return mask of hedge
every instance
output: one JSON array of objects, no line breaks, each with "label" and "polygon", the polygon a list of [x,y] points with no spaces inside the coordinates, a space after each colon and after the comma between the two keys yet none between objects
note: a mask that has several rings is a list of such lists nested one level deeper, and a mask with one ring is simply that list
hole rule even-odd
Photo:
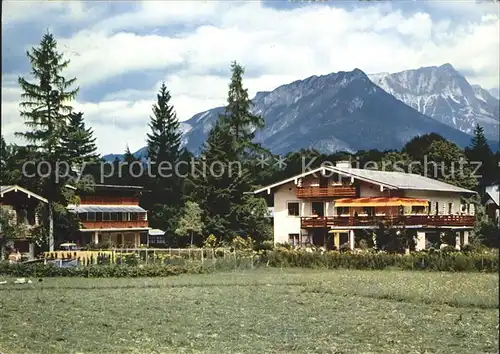
[{"label": "hedge", "polygon": [[87,277],[146,277],[169,276],[187,273],[203,273],[218,270],[230,270],[260,267],[290,267],[336,269],[337,268],[379,270],[390,268],[396,268],[406,270],[450,271],[455,272],[467,271],[492,272],[498,272],[498,265],[499,261],[498,252],[463,252],[425,251],[402,255],[382,252],[368,252],[357,253],[332,251],[324,252],[308,252],[304,250],[294,250],[282,248],[277,248],[270,251],[266,250],[255,253],[251,256],[247,253],[237,253],[235,257],[209,260],[202,262],[198,260],[187,260],[179,259],[179,263],[147,264],[134,265],[130,264],[103,264],[63,268],[58,267],[53,264],[11,264],[4,262],[0,262],[0,275],[7,275],[21,277],[68,277],[72,276]]},{"label": "hedge", "polygon": [[432,252],[416,252],[409,254],[396,254],[381,252],[344,253],[334,251],[319,253],[285,249],[283,248],[268,252],[263,257],[270,266],[281,267],[323,268],[332,269],[338,268],[353,269],[368,269],[377,270],[394,267],[406,270],[456,271],[467,271],[498,272],[498,265],[499,261],[498,252],[474,253],[430,251]]},{"label": "hedge", "polygon": [[0,274],[19,277],[97,277],[101,278],[110,277],[162,277],[171,276],[188,273],[201,273],[207,271],[201,264],[191,265],[142,265],[138,266],[118,265],[95,265],[67,268],[58,267],[53,264],[26,264],[18,263],[10,264],[3,261],[0,265]]}]

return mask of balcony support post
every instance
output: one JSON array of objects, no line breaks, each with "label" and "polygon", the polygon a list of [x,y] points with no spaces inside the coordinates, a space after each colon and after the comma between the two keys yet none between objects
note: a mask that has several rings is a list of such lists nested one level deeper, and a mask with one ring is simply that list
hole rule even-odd
[{"label": "balcony support post", "polygon": [[94,231],[93,236],[93,243],[97,243],[96,244],[99,242],[98,237],[98,231]]},{"label": "balcony support post", "polygon": [[354,230],[349,230],[349,247],[352,251],[353,250],[355,245],[355,241]]},{"label": "balcony support post", "polygon": [[415,247],[416,251],[424,250],[426,245],[426,236],[425,232],[421,231],[417,231],[416,243]]},{"label": "balcony support post", "polygon": [[463,232],[463,245],[465,245],[469,244],[469,232],[470,231],[466,230],[464,231]]},{"label": "balcony support post", "polygon": [[458,250],[460,250],[462,245],[461,242],[462,237],[461,236],[463,235],[463,231],[457,231],[455,234],[455,248]]}]

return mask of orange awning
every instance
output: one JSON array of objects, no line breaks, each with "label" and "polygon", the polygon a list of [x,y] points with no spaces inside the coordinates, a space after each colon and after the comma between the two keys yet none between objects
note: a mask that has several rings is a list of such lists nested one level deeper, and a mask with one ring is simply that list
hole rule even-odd
[{"label": "orange awning", "polygon": [[340,198],[335,201],[335,207],[361,207],[402,206],[428,206],[428,200],[424,199],[411,198],[389,197],[369,197],[367,198]]}]

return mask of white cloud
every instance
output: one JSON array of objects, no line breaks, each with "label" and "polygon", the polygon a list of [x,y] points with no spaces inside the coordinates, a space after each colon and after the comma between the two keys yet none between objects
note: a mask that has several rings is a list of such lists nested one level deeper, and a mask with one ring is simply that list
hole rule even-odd
[{"label": "white cloud", "polygon": [[[78,78],[79,85],[89,88],[103,86],[107,80],[129,72],[138,73],[150,70],[162,71],[172,95],[172,101],[181,120],[189,119],[193,114],[225,103],[229,78],[229,63],[235,59],[248,68],[245,83],[252,97],[257,91],[271,90],[282,84],[310,76],[359,68],[368,73],[399,71],[449,62],[469,74],[468,79],[485,87],[498,86],[499,64],[498,11],[492,8],[477,10],[465,6],[463,12],[469,11],[475,15],[472,21],[458,22],[446,17],[446,12],[442,13],[438,20],[425,10],[406,14],[387,5],[365,5],[352,11],[321,5],[315,5],[287,10],[278,10],[264,7],[258,2],[167,2],[145,1],[140,3],[135,11],[118,15],[96,22],[72,36],[57,39],[71,61],[67,74]],[[77,103],[96,132],[102,152],[122,151],[127,143],[134,149],[143,146],[150,111],[161,76],[156,86],[146,90],[136,90],[132,84],[117,92],[109,92],[101,103]],[[11,115],[16,115],[12,103],[2,91],[2,103],[6,102]],[[19,9],[9,15],[13,18],[21,16]],[[3,126],[9,132],[16,120],[10,120],[10,126]],[[114,139],[108,138],[111,131]]]},{"label": "white cloud", "polygon": [[2,26],[17,26],[49,17],[57,16],[57,23],[66,23],[83,22],[95,20],[98,15],[102,14],[102,8],[96,7],[82,1],[44,1],[43,3],[39,1],[31,1],[7,0],[2,2]]}]

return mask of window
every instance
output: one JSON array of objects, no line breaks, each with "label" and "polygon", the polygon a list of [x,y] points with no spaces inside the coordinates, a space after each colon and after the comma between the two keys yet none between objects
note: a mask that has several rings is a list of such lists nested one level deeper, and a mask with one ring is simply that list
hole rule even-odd
[{"label": "window", "polygon": [[88,221],[95,221],[96,219],[96,217],[95,212],[88,212],[87,215]]},{"label": "window", "polygon": [[349,213],[349,207],[339,207],[335,208],[337,209],[337,215],[348,215]]},{"label": "window", "polygon": [[425,206],[412,206],[411,209],[411,213],[414,214],[425,214]]},{"label": "window", "polygon": [[165,235],[149,235],[149,244],[166,244]]},{"label": "window", "polygon": [[288,216],[298,216],[300,215],[299,210],[299,202],[289,202],[288,205]]},{"label": "window", "polygon": [[448,203],[448,215],[451,215],[452,213],[453,207],[453,203]]},{"label": "window", "polygon": [[375,208],[373,207],[364,207],[363,209],[363,213],[367,215],[368,216],[373,216],[375,213]]},{"label": "window", "polygon": [[324,212],[325,207],[323,202],[312,202],[312,212],[314,216],[316,216],[323,217],[325,213]]},{"label": "window", "polygon": [[138,220],[138,213],[130,213],[130,219],[131,221],[135,221]]},{"label": "window", "polygon": [[289,243],[295,246],[298,246],[299,244],[299,234],[289,234]]},{"label": "window", "polygon": [[111,220],[114,221],[118,221],[119,219],[119,213],[113,212],[111,213],[110,214]]},{"label": "window", "polygon": [[122,214],[122,220],[125,221],[130,221],[130,213],[126,212],[125,212],[123,213]]},{"label": "window", "polygon": [[110,215],[110,213],[108,212],[104,212],[102,216],[103,221],[109,221],[111,220]]},{"label": "window", "polygon": [[79,219],[82,221],[86,221],[88,220],[87,213],[79,213],[81,214],[77,214],[79,215]]}]

